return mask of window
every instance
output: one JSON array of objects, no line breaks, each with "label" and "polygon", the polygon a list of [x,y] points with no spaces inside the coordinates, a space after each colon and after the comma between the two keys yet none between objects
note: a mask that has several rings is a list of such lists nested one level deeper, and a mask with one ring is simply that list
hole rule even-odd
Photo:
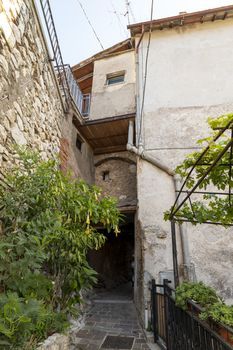
[{"label": "window", "polygon": [[82,143],[83,143],[79,136],[80,135],[77,135],[76,140],[76,146],[81,153],[82,147]]},{"label": "window", "polygon": [[122,72],[110,73],[112,74],[107,74],[106,81],[106,85],[111,85],[120,83],[124,82],[125,76],[125,71],[120,71]]},{"label": "window", "polygon": [[107,181],[110,180],[110,175],[109,171],[103,171],[102,173],[102,177],[103,181]]}]

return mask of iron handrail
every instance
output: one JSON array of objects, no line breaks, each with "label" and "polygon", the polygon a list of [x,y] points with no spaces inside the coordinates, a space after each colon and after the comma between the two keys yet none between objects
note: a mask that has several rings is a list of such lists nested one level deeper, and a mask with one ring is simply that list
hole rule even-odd
[{"label": "iron handrail", "polygon": [[[188,310],[184,310],[175,304],[175,289],[168,285],[168,280],[164,280],[164,284],[156,284],[154,279],[150,282],[151,300],[151,323],[154,336],[154,341],[167,350],[184,349],[196,349],[209,350],[220,349],[229,350],[233,348],[230,342],[233,335],[233,328],[224,324],[217,322],[210,318],[206,320],[200,319],[199,315],[204,309],[193,301],[188,299]],[[162,292],[159,290],[162,286]]]},{"label": "iron handrail", "polygon": [[60,47],[53,17],[50,5],[49,0],[40,0],[40,2],[48,34],[51,46],[53,53],[53,59],[55,62],[55,66],[58,67],[56,71],[59,83],[62,89],[65,100],[65,107],[66,111],[68,111],[69,105],[69,96],[68,81],[67,83],[63,60]]},{"label": "iron handrail", "polygon": [[65,100],[65,108],[68,112],[71,100],[75,106],[83,117],[88,117],[90,110],[90,95],[87,103],[87,95],[83,95],[79,86],[74,76],[71,68],[69,64],[64,64],[62,55],[59,43],[52,12],[50,5],[49,0],[40,0],[40,2],[45,22],[53,54],[54,67],[57,77],[59,85],[61,88],[63,96]]}]

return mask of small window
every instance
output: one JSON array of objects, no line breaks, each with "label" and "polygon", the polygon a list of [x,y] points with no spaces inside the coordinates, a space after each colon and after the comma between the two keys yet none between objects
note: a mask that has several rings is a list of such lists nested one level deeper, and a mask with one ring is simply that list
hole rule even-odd
[{"label": "small window", "polygon": [[83,143],[79,136],[80,135],[77,135],[76,140],[76,146],[81,153],[82,147],[82,143]]},{"label": "small window", "polygon": [[106,83],[106,85],[111,85],[120,83],[124,82],[125,76],[125,72],[123,71],[119,72],[110,74],[107,74]]},{"label": "small window", "polygon": [[110,175],[109,171],[103,171],[102,176],[103,181],[107,181],[110,180]]}]

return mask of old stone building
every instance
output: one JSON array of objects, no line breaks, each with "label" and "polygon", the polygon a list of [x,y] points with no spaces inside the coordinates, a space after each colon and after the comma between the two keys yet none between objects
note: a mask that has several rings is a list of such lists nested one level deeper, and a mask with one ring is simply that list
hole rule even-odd
[{"label": "old stone building", "polygon": [[[197,140],[210,135],[207,122],[207,117],[215,117],[232,112],[233,108],[231,69],[232,39],[231,33],[233,24],[233,6],[227,7],[176,16],[130,26],[131,35],[135,42],[138,65],[137,74],[137,106],[143,106],[137,111],[136,134],[136,145],[139,150],[154,160],[154,165],[138,156],[137,161],[138,219],[142,237],[143,265],[143,274],[138,282],[140,287],[140,281],[144,280],[144,296],[147,290],[147,275],[152,276],[161,283],[165,275],[170,279],[173,268],[172,257],[170,223],[163,220],[163,214],[173,203],[176,195],[174,190],[180,187],[172,175],[172,171],[184,158],[188,154],[198,149]],[[227,229],[210,225],[199,225],[183,224],[183,229],[180,235],[177,229],[178,251],[178,261],[181,273],[186,270],[191,280],[203,281],[218,290],[225,299],[232,303],[232,286],[233,282],[232,265],[233,248],[232,229]],[[149,35],[150,39],[149,53],[147,49]],[[146,58],[148,52],[148,63]],[[146,75],[146,64],[148,70]]]},{"label": "old stone building", "polygon": [[[173,204],[179,184],[172,171],[188,154],[197,148],[196,141],[210,134],[206,121],[208,116],[213,117],[232,112],[233,107],[231,74],[232,26],[233,6],[187,14],[183,13],[174,17],[136,24],[130,26],[131,40],[121,43],[90,58],[73,67],[73,71],[82,89],[90,94],[90,119],[79,129],[93,148],[95,164],[95,182],[104,189],[105,193],[116,195],[123,212],[126,204],[131,207],[134,218],[134,275],[134,298],[143,318],[148,299],[148,283],[154,277],[159,283],[165,278],[173,279],[172,244],[171,240],[170,223],[163,220],[163,213]],[[220,229],[213,226],[195,226],[183,224],[182,235],[177,234],[179,267],[181,275],[185,272],[191,280],[201,280],[215,287],[229,303],[232,299],[232,230]],[[125,128],[120,124],[123,119],[128,121]]]},{"label": "old stone building", "polygon": [[77,141],[80,137],[75,124],[82,122],[82,113],[72,104],[67,105],[60,89],[52,63],[47,42],[45,39],[34,1],[18,1],[0,1],[0,121],[0,167],[2,168],[14,161],[14,144],[25,145],[29,146],[40,151],[43,157],[61,155],[63,169],[71,168],[75,175],[79,175],[90,182],[94,182],[94,175],[92,161],[92,152],[88,144],[82,141],[82,157],[78,148]]},{"label": "old stone building", "polygon": [[[52,43],[46,43],[34,0],[0,1],[0,169],[14,161],[13,144],[27,145],[39,150],[45,158],[60,154],[63,169],[72,169],[75,176],[83,178],[90,183],[95,183],[102,188],[104,194],[115,196],[118,200],[118,205],[124,217],[121,227],[122,234],[118,238],[110,234],[104,248],[98,252],[90,252],[89,257],[91,263],[99,273],[101,286],[110,289],[127,283],[134,284],[134,298],[143,319],[148,300],[148,282],[153,278],[161,282],[166,277],[173,279],[172,246],[169,223],[163,220],[163,214],[173,203],[176,195],[175,190],[179,185],[173,175],[173,170],[189,152],[197,148],[196,140],[209,134],[206,118],[232,112],[233,108],[231,70],[232,44],[233,6],[221,8],[136,24],[130,26],[131,38],[115,45],[70,68],[62,65],[62,73],[54,70],[49,51],[54,53]],[[186,270],[191,280],[202,280],[216,288],[228,301],[232,301],[232,258],[233,254],[232,231],[219,228],[184,225],[182,235],[177,235],[180,272]]]},{"label": "old stone building", "polygon": [[[126,40],[80,63],[73,68],[73,72],[81,89],[83,94],[89,94],[89,119],[77,128],[94,151],[95,183],[102,188],[104,194],[113,196],[118,199],[118,206],[125,218],[125,223],[121,225],[122,234],[117,238],[113,236],[108,236],[108,240],[104,248],[97,252],[90,253],[90,262],[100,275],[101,285],[108,288],[132,282],[132,264],[134,252],[134,225],[137,202],[136,179],[136,156],[127,151],[128,126],[130,121],[134,122],[135,114],[135,61],[134,50],[130,40]],[[113,259],[113,255],[117,255],[118,259]]]}]

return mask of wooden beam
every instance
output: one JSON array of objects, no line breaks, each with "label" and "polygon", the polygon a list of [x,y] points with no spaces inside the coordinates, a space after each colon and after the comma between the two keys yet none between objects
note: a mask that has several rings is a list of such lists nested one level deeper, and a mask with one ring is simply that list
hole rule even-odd
[{"label": "wooden beam", "polygon": [[85,122],[81,127],[81,128],[89,125],[101,124],[106,123],[110,123],[114,121],[123,120],[125,120],[135,118],[135,113],[130,113],[128,114],[122,115],[110,117],[96,119],[85,121]]},{"label": "wooden beam", "polygon": [[83,82],[85,80],[93,77],[93,72],[90,73],[85,75],[80,78],[76,79],[78,83]]},{"label": "wooden beam", "polygon": [[120,152],[126,151],[126,144],[124,145],[115,146],[99,148],[94,149],[94,155],[107,154],[109,153]]}]

